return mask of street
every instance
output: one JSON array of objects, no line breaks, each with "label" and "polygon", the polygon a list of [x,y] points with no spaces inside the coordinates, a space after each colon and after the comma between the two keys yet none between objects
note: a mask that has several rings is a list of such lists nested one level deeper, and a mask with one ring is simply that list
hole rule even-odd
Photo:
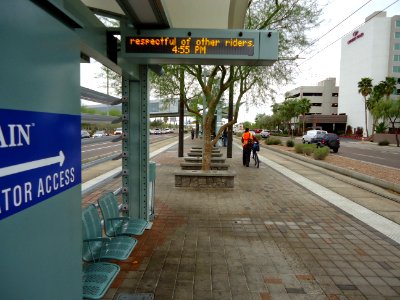
[{"label": "street", "polygon": [[333,155],[337,155],[359,160],[376,164],[395,168],[400,169],[400,147],[388,146],[380,146],[374,143],[368,142],[355,141],[343,139],[341,139],[341,145],[338,153]]}]

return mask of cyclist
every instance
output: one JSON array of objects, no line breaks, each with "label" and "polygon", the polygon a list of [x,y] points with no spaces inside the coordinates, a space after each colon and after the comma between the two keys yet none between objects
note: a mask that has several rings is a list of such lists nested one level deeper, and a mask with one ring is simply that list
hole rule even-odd
[{"label": "cyclist", "polygon": [[247,167],[249,167],[250,157],[254,142],[258,142],[258,141],[254,134],[252,134],[249,130],[249,128],[246,128],[245,131],[242,136],[243,155],[243,165]]}]

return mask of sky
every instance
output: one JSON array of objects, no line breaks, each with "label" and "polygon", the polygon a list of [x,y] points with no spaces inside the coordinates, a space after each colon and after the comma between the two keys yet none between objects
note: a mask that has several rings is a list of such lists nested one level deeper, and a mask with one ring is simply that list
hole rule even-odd
[{"label": "sky", "polygon": [[[304,86],[317,85],[317,83],[331,77],[336,78],[336,83],[339,84],[340,74],[340,56],[341,38],[350,33],[365,22],[365,18],[375,12],[385,10],[389,17],[400,13],[400,0],[318,0],[319,5],[323,8],[323,13],[320,19],[321,23],[319,27],[307,33],[310,39],[317,42],[304,53],[300,57],[298,62],[299,66],[294,72],[296,73],[296,78],[294,82],[288,85],[279,87],[279,92],[276,101],[279,103],[284,100],[284,93],[293,89],[299,86]],[[93,89],[104,92],[92,78],[98,67],[94,64],[81,64],[81,85]],[[248,121],[253,122],[257,113],[271,114],[270,107],[271,103],[268,103],[263,106],[256,107],[242,108],[239,114],[238,122]]]},{"label": "sky", "polygon": [[[296,78],[294,82],[288,85],[279,87],[279,93],[276,101],[279,103],[284,101],[284,93],[300,86],[313,86],[327,78],[336,78],[336,84],[339,85],[340,75],[340,66],[341,38],[346,35],[353,32],[357,28],[365,22],[365,18],[378,11],[386,11],[388,17],[400,14],[400,0],[320,0],[318,1],[323,8],[323,13],[320,19],[321,23],[319,27],[311,31],[307,34],[311,40],[319,40],[314,45],[307,50],[307,53],[300,55],[299,67],[296,71]],[[262,112],[271,115],[270,102],[262,107],[253,108],[249,108],[248,112],[242,111],[239,115],[238,121],[253,121],[256,114]]]}]

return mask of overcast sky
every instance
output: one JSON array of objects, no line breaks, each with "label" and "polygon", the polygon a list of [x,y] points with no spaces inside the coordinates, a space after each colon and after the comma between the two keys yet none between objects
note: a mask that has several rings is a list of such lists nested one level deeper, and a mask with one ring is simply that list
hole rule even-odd
[{"label": "overcast sky", "polygon": [[[295,82],[289,85],[280,87],[279,94],[276,101],[281,103],[284,99],[284,93],[293,89],[299,86],[312,86],[325,79],[332,77],[336,78],[336,84],[339,85],[340,73],[340,56],[341,38],[354,30],[365,22],[365,18],[369,16],[375,12],[385,10],[388,17],[400,14],[400,0],[320,0],[321,5],[325,5],[321,18],[322,24],[307,35],[313,40],[320,39],[312,47],[308,49],[306,54],[300,55],[299,68],[295,70],[297,74]],[[270,107],[270,102],[264,106],[256,108],[249,108],[248,112],[244,110],[240,112],[239,121],[253,121],[256,114],[262,112],[267,114],[271,114]]]},{"label": "overcast sky", "polygon": [[[336,77],[338,84],[340,75],[340,49],[341,43],[340,41],[343,36],[353,32],[357,28],[365,22],[365,18],[375,12],[383,10],[387,11],[387,16],[390,17],[400,13],[400,0],[329,0],[325,6],[321,20],[322,20],[320,27],[312,31],[309,35],[312,40],[321,38],[318,42],[309,49],[307,54],[301,56],[306,59],[299,60],[300,66],[298,70],[299,74],[298,78],[293,86],[306,85],[314,85],[318,82],[330,77]],[[389,6],[391,7],[385,10]]]},{"label": "overcast sky", "polygon": [[[309,33],[309,37],[313,40],[320,40],[308,49],[307,53],[300,55],[299,67],[296,71],[296,79],[294,83],[287,86],[281,86],[279,92],[277,102],[282,102],[284,93],[298,86],[316,85],[318,82],[330,77],[336,78],[336,83],[339,84],[340,70],[340,41],[343,36],[354,31],[358,27],[364,23],[366,17],[377,11],[386,10],[388,18],[400,13],[400,0],[321,0],[319,1],[324,8],[320,27]],[[90,88],[102,91],[93,80],[93,75],[98,67],[94,64],[81,64],[81,85]],[[256,114],[262,112],[270,115],[270,102],[262,107],[245,109],[241,109],[238,121],[253,121]]]}]

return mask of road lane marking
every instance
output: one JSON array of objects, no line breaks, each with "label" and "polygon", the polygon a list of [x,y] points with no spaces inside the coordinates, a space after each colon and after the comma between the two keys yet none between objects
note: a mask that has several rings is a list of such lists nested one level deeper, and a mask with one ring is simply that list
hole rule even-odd
[{"label": "road lane marking", "polygon": [[115,147],[121,147],[121,145],[112,145],[110,146],[97,148],[86,150],[81,151],[82,153],[94,151],[105,149]]}]

